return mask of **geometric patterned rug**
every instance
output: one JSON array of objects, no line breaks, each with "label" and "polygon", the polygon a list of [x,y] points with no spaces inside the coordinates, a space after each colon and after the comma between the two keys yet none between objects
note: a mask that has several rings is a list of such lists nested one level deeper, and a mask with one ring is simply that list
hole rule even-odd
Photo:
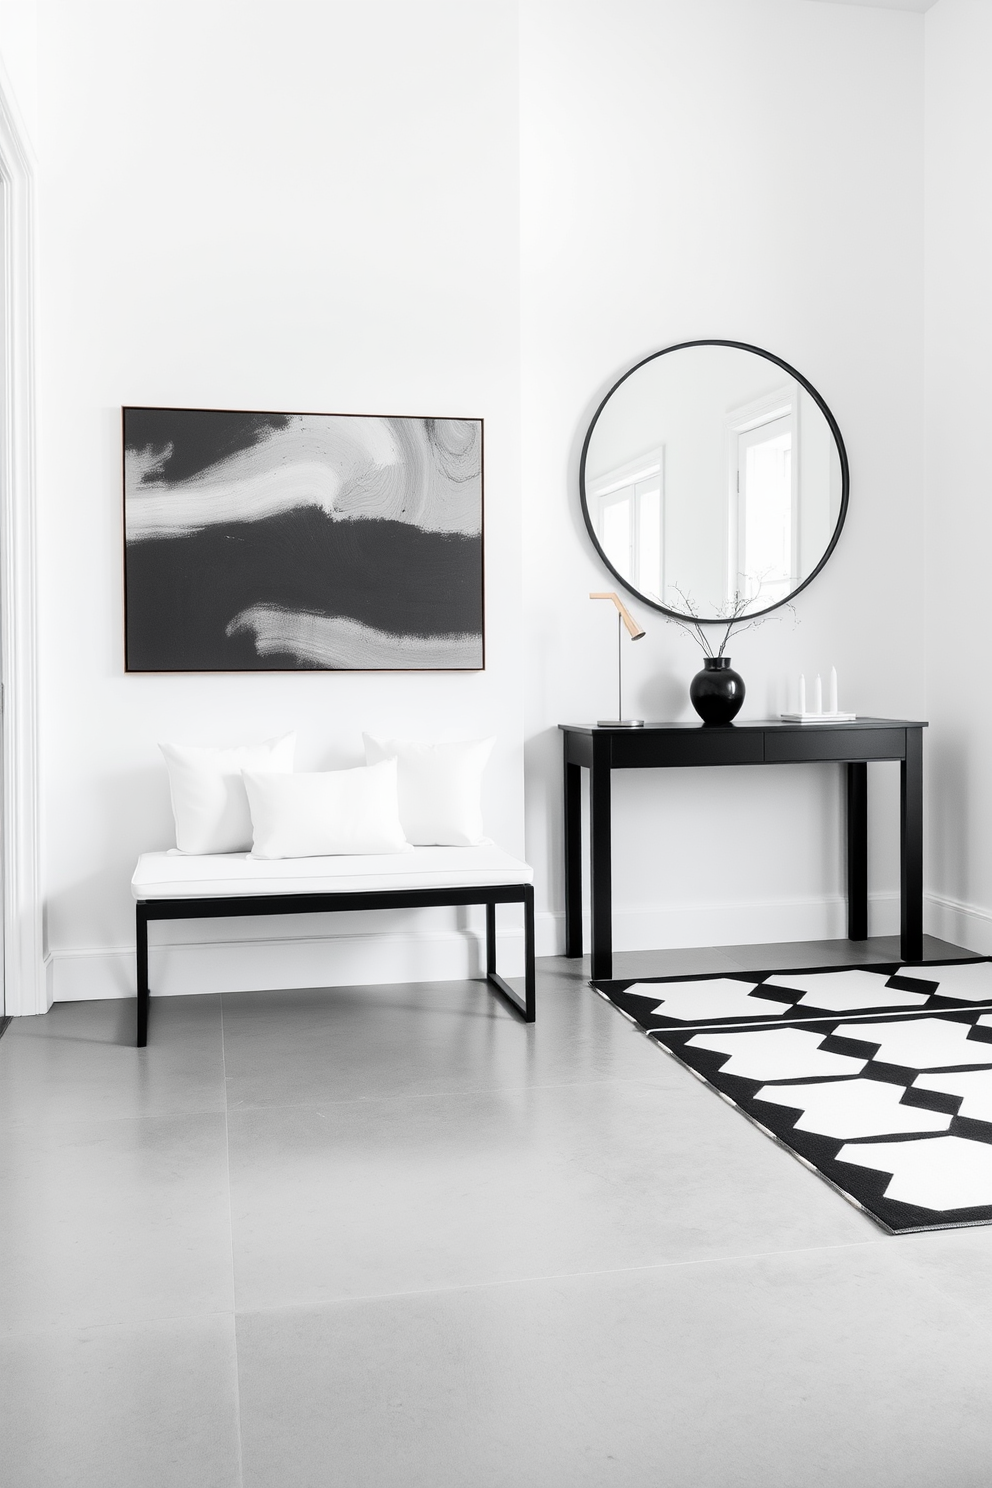
[{"label": "geometric patterned rug", "polygon": [[595,989],[672,1056],[891,1234],[992,1223],[992,959],[935,965],[874,965],[853,968],[592,982]]}]

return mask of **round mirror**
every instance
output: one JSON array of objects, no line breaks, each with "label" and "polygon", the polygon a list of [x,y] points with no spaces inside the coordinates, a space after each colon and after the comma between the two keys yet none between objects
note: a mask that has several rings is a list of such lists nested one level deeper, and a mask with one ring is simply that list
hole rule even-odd
[{"label": "round mirror", "polygon": [[707,340],[676,345],[642,360],[616,383],[599,407],[584,442],[579,472],[584,519],[594,543],[612,573],[644,602],[673,615],[715,622],[735,614],[758,615],[787,602],[815,576],[834,548],[846,515],[849,485],[848,459],[836,420],[812,385],[784,361],[758,348],[734,342]]}]

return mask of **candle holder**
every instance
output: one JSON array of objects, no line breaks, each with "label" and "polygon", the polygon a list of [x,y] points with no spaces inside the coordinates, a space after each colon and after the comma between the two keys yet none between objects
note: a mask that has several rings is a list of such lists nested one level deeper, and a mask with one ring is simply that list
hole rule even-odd
[{"label": "candle holder", "polygon": [[838,705],[838,685],[836,668],[831,668],[829,683],[829,700],[827,709],[823,709],[822,684],[820,675],[816,675],[813,691],[813,709],[807,710],[806,684],[804,675],[800,675],[798,693],[799,707],[797,712],[784,712],[779,715],[783,721],[818,724],[856,721],[856,714],[840,711]]}]

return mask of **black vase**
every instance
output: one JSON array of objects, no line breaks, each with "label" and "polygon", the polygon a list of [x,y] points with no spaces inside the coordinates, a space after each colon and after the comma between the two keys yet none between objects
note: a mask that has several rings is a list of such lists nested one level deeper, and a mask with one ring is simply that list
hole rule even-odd
[{"label": "black vase", "polygon": [[740,710],[745,696],[745,685],[743,679],[730,665],[730,658],[725,656],[705,657],[702,671],[695,675],[690,684],[689,695],[693,706],[705,725],[728,725]]}]

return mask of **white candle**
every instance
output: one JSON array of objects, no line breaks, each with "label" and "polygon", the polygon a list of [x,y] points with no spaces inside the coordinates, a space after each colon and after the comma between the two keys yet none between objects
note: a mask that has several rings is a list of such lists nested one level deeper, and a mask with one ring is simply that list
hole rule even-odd
[{"label": "white candle", "polygon": [[821,715],[823,710],[822,699],[822,683],[820,674],[817,674],[814,685],[814,694],[813,713],[816,715]]},{"label": "white candle", "polygon": [[834,715],[839,711],[838,692],[838,681],[836,667],[832,666],[830,674],[829,685],[829,712]]},{"label": "white candle", "polygon": [[806,684],[804,674],[801,674],[799,680],[798,705],[798,711],[800,715],[805,715],[806,711]]}]

